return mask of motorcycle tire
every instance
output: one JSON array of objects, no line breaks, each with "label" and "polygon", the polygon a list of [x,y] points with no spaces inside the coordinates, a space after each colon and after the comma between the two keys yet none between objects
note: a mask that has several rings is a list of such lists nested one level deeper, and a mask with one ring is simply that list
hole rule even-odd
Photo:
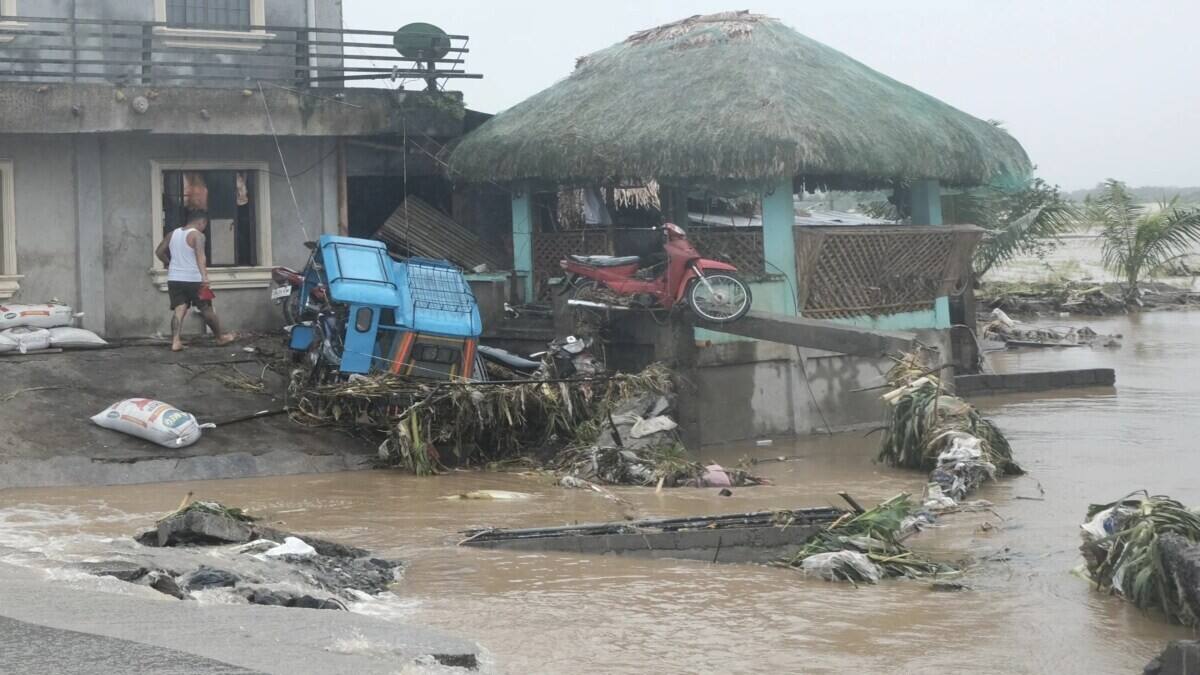
[{"label": "motorcycle tire", "polygon": [[707,287],[700,278],[694,279],[689,283],[685,293],[685,300],[690,310],[699,318],[714,323],[731,323],[743,317],[751,308],[753,301],[751,289],[741,278],[732,273],[723,271],[706,274],[704,278],[712,282],[718,282],[744,295],[744,301],[737,306],[731,313],[716,313],[707,307],[707,303],[697,296],[702,291],[707,292]]},{"label": "motorcycle tire", "polygon": [[288,297],[281,305],[283,316],[285,321],[285,325],[294,325],[301,322],[300,295],[300,288],[294,288]]}]

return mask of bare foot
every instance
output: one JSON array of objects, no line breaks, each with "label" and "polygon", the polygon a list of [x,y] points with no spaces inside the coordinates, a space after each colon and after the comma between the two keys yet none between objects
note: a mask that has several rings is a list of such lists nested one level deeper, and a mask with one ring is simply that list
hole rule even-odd
[{"label": "bare foot", "polygon": [[215,343],[219,346],[227,345],[233,342],[237,339],[236,333],[226,333],[218,338]]},{"label": "bare foot", "polygon": [[171,352],[182,352],[185,348],[182,343],[176,342],[171,345]]}]

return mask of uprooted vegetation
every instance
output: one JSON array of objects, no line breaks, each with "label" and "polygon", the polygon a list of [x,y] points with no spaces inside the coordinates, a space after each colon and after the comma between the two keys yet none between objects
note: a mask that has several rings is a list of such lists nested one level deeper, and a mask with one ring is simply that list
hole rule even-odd
[{"label": "uprooted vegetation", "polygon": [[1163,283],[1142,283],[1138,294],[1132,297],[1121,284],[1071,281],[1058,282],[1009,282],[989,281],[975,291],[980,308],[997,309],[1016,315],[1057,315],[1065,313],[1100,316],[1126,313],[1132,309],[1163,309],[1189,307],[1200,304],[1200,294]]},{"label": "uprooted vegetation", "polygon": [[957,567],[933,561],[907,548],[902,542],[919,528],[924,519],[909,494],[900,494],[862,513],[848,513],[814,536],[792,557],[780,562],[786,566],[800,569],[807,574],[830,580],[843,580],[855,583],[876,583],[884,578],[897,577],[916,578],[955,574],[960,571]]},{"label": "uprooted vegetation", "polygon": [[888,465],[931,472],[931,480],[939,485],[944,494],[955,500],[963,499],[985,481],[1001,475],[1019,475],[1024,472],[1013,459],[1011,446],[1004,434],[969,403],[946,391],[937,375],[914,353],[898,359],[886,377],[893,389],[882,396],[889,405],[885,432],[878,458]]},{"label": "uprooted vegetation", "polygon": [[[378,443],[381,460],[421,475],[436,473],[446,464],[473,465],[504,461],[532,454],[552,456],[565,449],[581,450],[601,443],[604,429],[612,436],[613,413],[622,403],[648,396],[669,400],[672,391],[671,374],[663,365],[653,365],[639,373],[578,380],[510,383],[426,382],[385,375],[358,378],[345,382],[305,388],[293,382],[294,420],[307,425],[341,427]],[[672,424],[651,434],[651,441],[640,443],[637,451],[660,471],[681,459]]]},{"label": "uprooted vegetation", "polygon": [[1090,505],[1086,522],[1081,525],[1081,551],[1085,560],[1084,572],[1099,590],[1121,595],[1142,609],[1160,611],[1173,620],[1192,627],[1200,627],[1200,579],[1196,576],[1200,565],[1200,513],[1166,496],[1150,496],[1144,490],[1112,503]]}]

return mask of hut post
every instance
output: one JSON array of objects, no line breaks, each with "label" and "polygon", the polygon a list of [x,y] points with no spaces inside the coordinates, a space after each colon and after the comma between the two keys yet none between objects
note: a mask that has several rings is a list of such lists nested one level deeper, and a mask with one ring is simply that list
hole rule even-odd
[{"label": "hut post", "polygon": [[522,284],[523,302],[533,302],[535,298],[533,291],[533,223],[534,211],[532,189],[527,185],[517,185],[513,190],[511,199],[512,217],[513,271]]},{"label": "hut post", "polygon": [[[764,257],[768,274],[783,274],[787,279],[789,294],[794,293],[798,287],[798,274],[794,233],[795,219],[793,181],[791,176],[772,180],[762,198],[762,212]],[[790,301],[785,303],[783,307],[770,307],[769,311],[798,314],[796,300],[793,296]]]},{"label": "hut post", "polygon": [[[910,189],[910,198],[912,221],[914,225],[943,225],[940,182],[935,179],[925,179],[912,182]],[[949,297],[943,295],[936,298],[934,303],[935,323],[935,328],[951,328]]]}]

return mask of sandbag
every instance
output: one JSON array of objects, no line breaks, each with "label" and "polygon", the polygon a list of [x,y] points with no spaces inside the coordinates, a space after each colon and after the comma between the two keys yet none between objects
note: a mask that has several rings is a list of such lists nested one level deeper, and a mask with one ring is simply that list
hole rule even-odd
[{"label": "sandbag", "polygon": [[179,410],[164,402],[141,398],[119,401],[90,419],[99,426],[139,437],[169,448],[184,448],[194,443],[201,437],[201,426],[193,415]]},{"label": "sandbag", "polygon": [[21,326],[4,330],[1,334],[15,343],[18,350],[21,354],[50,348],[50,333],[47,329],[25,326]]},{"label": "sandbag", "polygon": [[19,349],[18,345],[16,341],[0,333],[0,353],[16,351]]},{"label": "sandbag", "polygon": [[40,328],[49,328],[69,325],[74,317],[73,309],[68,305],[53,303],[45,304],[22,304],[0,305],[0,330],[21,326],[30,326]]},{"label": "sandbag", "polygon": [[90,330],[66,326],[49,328],[51,346],[57,348],[93,348],[107,345],[106,341]]}]

